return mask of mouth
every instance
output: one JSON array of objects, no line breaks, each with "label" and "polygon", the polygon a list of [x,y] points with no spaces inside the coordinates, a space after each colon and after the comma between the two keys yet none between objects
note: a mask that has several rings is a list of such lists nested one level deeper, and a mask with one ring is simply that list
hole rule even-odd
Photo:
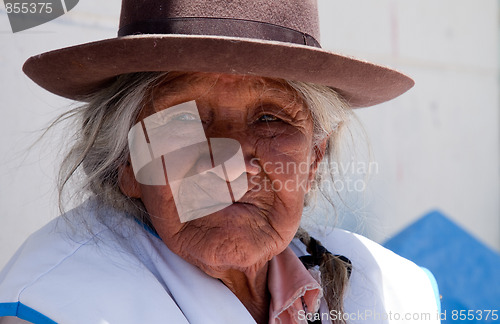
[{"label": "mouth", "polygon": [[260,183],[256,181],[249,178],[248,180],[247,178],[248,188],[247,190],[240,198],[235,201],[235,203],[247,204],[252,205],[256,205],[256,202],[262,199],[262,190],[258,190]]},{"label": "mouth", "polygon": [[[213,174],[203,178],[203,181],[190,181],[187,179],[183,180],[182,186],[178,187],[176,205],[181,222],[186,222],[221,212],[227,216],[227,213],[236,214],[243,212],[248,213],[262,212],[270,205],[264,201],[267,200],[258,189],[259,183],[249,181],[246,174],[242,175],[229,184]],[[237,179],[245,180],[245,186],[238,186]],[[234,197],[235,192],[238,196]],[[231,193],[228,191],[231,187]]]}]

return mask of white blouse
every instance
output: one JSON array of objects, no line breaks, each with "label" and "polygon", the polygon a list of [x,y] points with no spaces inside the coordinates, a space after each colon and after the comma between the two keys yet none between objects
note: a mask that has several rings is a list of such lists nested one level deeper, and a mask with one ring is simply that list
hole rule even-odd
[{"label": "white blouse", "polygon": [[[196,324],[245,323],[255,323],[254,319],[239,300],[222,282],[207,275],[169,250],[163,242],[131,217],[108,207],[101,206],[91,198],[79,207],[54,220],[28,238],[0,274],[0,323],[5,324],[17,318],[40,324],[57,323],[69,324],[110,323],[128,324],[147,323],[191,323]],[[329,314],[333,317],[343,316],[350,323],[439,323],[438,305],[432,283],[427,273],[410,261],[361,236],[339,229],[334,229],[320,233],[309,233],[334,254],[340,254],[349,258],[353,266],[344,300],[344,314]],[[298,256],[305,254],[305,247],[297,239],[289,245]]]}]

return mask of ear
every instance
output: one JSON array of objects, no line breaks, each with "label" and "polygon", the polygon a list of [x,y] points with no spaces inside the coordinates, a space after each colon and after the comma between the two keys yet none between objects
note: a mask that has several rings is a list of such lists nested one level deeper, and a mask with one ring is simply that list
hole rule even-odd
[{"label": "ear", "polygon": [[311,166],[309,170],[309,182],[313,181],[315,179],[317,170],[318,170],[319,166],[325,155],[326,151],[326,149],[329,137],[327,137],[313,147],[312,152],[312,161]]},{"label": "ear", "polygon": [[131,198],[141,198],[142,194],[141,190],[140,185],[135,178],[135,177],[130,160],[125,165],[121,165],[118,170],[118,183],[119,187],[123,194]]}]

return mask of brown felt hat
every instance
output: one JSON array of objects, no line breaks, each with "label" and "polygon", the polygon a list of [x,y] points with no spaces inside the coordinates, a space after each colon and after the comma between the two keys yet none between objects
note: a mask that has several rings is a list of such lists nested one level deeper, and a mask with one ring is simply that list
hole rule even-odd
[{"label": "brown felt hat", "polygon": [[28,58],[23,67],[24,72],[33,80],[48,91],[74,100],[84,100],[85,96],[107,85],[118,75],[133,72],[156,71],[187,71],[212,72],[251,75],[302,81],[330,86],[338,91],[353,108],[374,105],[395,98],[412,87],[414,83],[411,78],[391,69],[324,50],[319,46],[319,26],[316,0],[123,0],[118,37],[52,51]]}]

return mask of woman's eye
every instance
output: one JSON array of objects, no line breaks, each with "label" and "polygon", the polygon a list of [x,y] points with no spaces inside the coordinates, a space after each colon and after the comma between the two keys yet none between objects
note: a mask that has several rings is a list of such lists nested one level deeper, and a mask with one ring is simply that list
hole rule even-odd
[{"label": "woman's eye", "polygon": [[278,117],[268,114],[267,114],[260,116],[258,120],[262,122],[271,122],[278,121],[279,119]]},{"label": "woman's eye", "polygon": [[195,121],[199,120],[197,116],[193,114],[189,113],[181,113],[183,114],[179,114],[173,117],[172,120],[183,121]]}]

